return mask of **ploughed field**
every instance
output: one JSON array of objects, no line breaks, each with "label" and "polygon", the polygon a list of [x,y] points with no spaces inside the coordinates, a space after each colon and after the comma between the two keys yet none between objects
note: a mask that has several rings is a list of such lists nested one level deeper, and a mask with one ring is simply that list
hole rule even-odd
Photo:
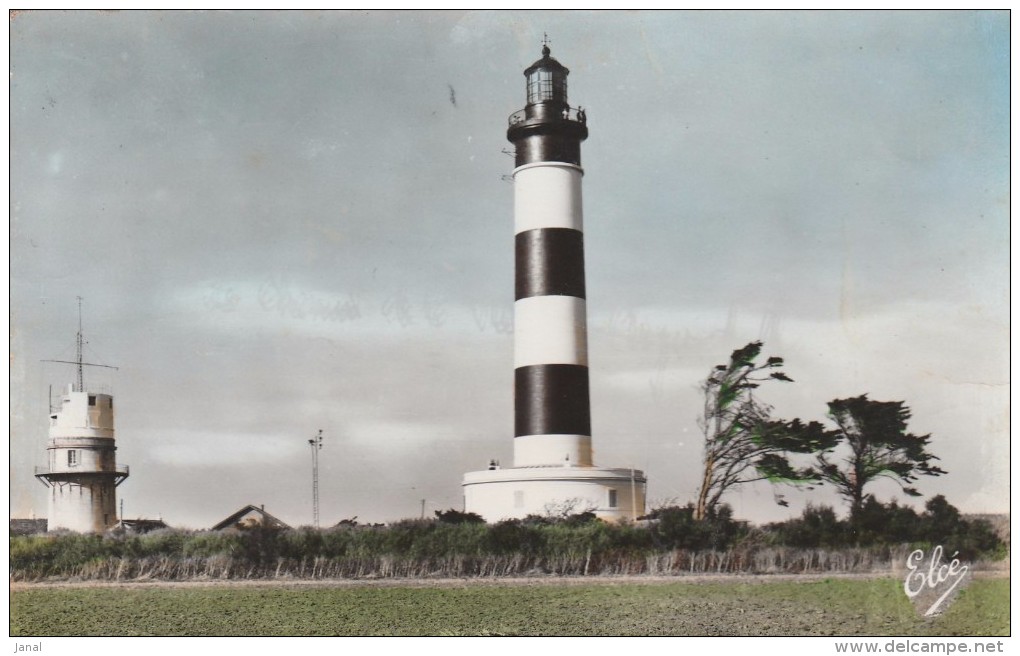
[{"label": "ploughed field", "polygon": [[467,635],[667,635],[788,636],[831,635],[984,636],[1009,634],[1009,578],[974,578],[939,617],[923,619],[910,603],[898,578],[825,578],[727,577],[686,580],[671,578],[577,578],[379,581],[135,583],[62,585],[13,584],[11,589],[10,636],[256,636]]}]

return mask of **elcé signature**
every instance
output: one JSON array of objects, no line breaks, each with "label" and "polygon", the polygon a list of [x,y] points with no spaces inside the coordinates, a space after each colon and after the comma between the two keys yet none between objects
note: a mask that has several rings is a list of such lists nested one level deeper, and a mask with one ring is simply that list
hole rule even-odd
[{"label": "elc\u00e9 signature", "polygon": [[954,552],[952,560],[948,564],[942,563],[943,549],[941,545],[933,550],[925,572],[918,569],[924,566],[924,552],[920,549],[915,550],[907,557],[907,566],[910,571],[904,582],[904,590],[907,596],[912,599],[922,592],[926,588],[934,590],[948,583],[948,587],[924,613],[925,617],[936,614],[944,601],[963,579],[969,569],[969,565],[962,565],[956,556],[959,552]]}]

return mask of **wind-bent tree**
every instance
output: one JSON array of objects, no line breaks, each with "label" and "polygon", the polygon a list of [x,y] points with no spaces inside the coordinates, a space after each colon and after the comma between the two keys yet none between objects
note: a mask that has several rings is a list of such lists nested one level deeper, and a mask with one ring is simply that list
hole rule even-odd
[{"label": "wind-bent tree", "polygon": [[906,432],[911,413],[903,401],[889,402],[874,401],[863,395],[853,398],[832,400],[828,405],[828,416],[838,426],[831,434],[836,442],[847,445],[850,453],[840,462],[833,462],[831,450],[817,454],[817,468],[821,478],[834,485],[839,493],[849,501],[852,518],[860,514],[865,498],[864,489],[867,484],[879,478],[892,478],[908,496],[922,496],[917,490],[910,486],[920,475],[937,476],[947,473],[933,463],[939,459],[927,451],[931,435],[916,435]]},{"label": "wind-bent tree", "polygon": [[702,478],[694,514],[695,519],[701,520],[710,515],[725,493],[737,485],[762,480],[789,483],[818,482],[817,472],[810,468],[797,469],[789,462],[788,453],[812,454],[832,447],[831,436],[816,421],[806,425],[797,420],[789,422],[771,420],[772,407],[756,398],[755,391],[762,383],[771,380],[793,382],[781,369],[784,362],[781,357],[769,357],[763,362],[758,361],[763,344],[757,340],[733,352],[728,363],[716,366],[702,385],[704,396],[704,410],[699,423],[705,438]]}]

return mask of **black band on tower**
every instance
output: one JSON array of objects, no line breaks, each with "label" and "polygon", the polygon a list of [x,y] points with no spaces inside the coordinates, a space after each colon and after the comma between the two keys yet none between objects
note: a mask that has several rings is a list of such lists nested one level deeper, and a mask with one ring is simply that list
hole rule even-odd
[{"label": "black band on tower", "polygon": [[540,228],[519,233],[516,237],[516,300],[537,296],[560,295],[585,299],[583,236],[580,231],[568,228]]},{"label": "black band on tower", "polygon": [[544,364],[521,367],[515,370],[515,437],[548,434],[591,435],[588,368],[580,365]]},{"label": "black band on tower", "polygon": [[[511,140],[515,145],[515,166],[520,167],[528,164],[540,162],[562,162],[581,166],[580,140],[583,136],[579,138],[573,134],[534,134],[526,136],[520,136],[513,134]],[[579,124],[564,120],[562,122],[565,127],[583,129]]]}]

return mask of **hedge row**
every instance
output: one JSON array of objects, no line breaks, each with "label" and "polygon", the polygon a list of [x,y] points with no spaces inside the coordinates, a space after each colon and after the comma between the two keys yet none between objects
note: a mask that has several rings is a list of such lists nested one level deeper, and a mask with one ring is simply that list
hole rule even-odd
[{"label": "hedge row", "polygon": [[168,529],[141,535],[111,533],[104,535],[58,534],[10,538],[10,567],[12,580],[36,580],[49,577],[77,577],[94,579],[279,577],[468,576],[547,574],[610,574],[736,572],[867,571],[895,566],[915,546],[930,547],[936,544],[966,560],[1003,557],[1006,549],[987,523],[969,522],[937,496],[922,515],[896,505],[871,504],[854,520],[838,520],[831,509],[809,507],[801,518],[759,528],[734,520],[728,507],[697,522],[690,507],[661,509],[649,521],[636,524],[608,524],[586,514],[558,520],[536,517],[488,525],[467,514],[449,510],[432,520],[405,520],[386,526],[347,525],[323,530],[308,528],[281,530],[258,527],[217,532]]}]

